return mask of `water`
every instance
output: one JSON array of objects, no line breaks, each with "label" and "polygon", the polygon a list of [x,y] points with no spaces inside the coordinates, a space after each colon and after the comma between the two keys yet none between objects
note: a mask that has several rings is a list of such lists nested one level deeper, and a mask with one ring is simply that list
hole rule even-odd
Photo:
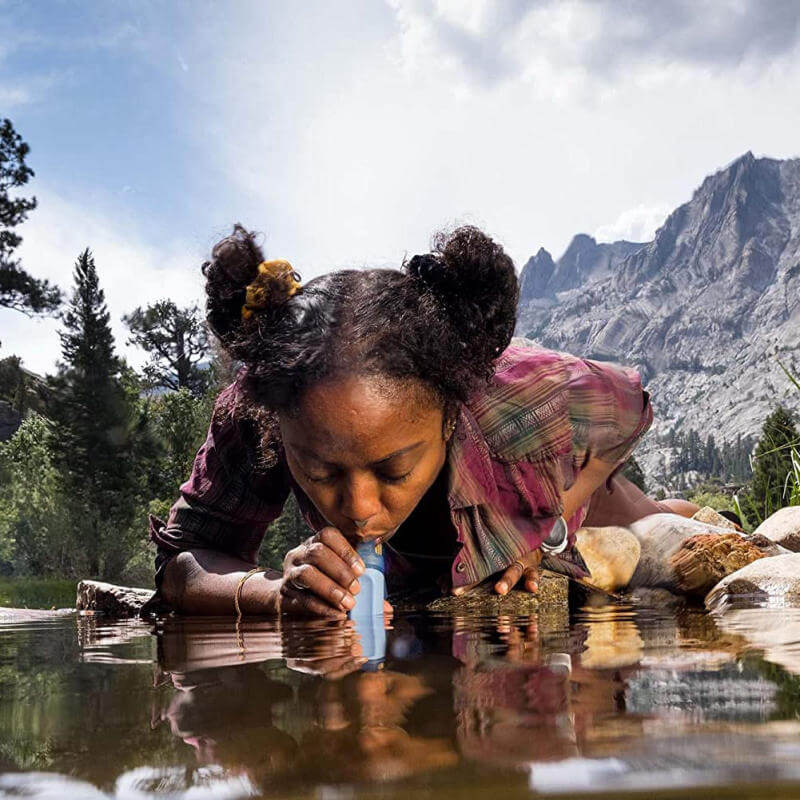
[{"label": "water", "polygon": [[800,609],[737,609],[715,619],[697,610],[657,611],[618,606],[581,609],[571,619],[493,618],[398,614],[386,634],[386,655],[367,663],[353,624],[246,621],[237,629],[230,619],[110,623],[87,617],[0,626],[0,797],[105,798],[309,797],[325,800],[359,797],[619,796],[629,791],[645,796],[796,796],[800,784]]}]

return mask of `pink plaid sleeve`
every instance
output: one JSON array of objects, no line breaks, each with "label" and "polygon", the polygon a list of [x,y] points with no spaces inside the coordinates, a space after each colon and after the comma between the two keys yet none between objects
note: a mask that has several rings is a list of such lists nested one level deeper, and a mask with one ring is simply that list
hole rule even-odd
[{"label": "pink plaid sleeve", "polygon": [[634,369],[613,363],[573,357],[566,360],[568,405],[572,434],[572,448],[575,462],[582,467],[591,456],[618,465],[607,481],[607,485],[623,465],[652,424],[653,412],[649,394],[642,386],[640,374]]},{"label": "pink plaid sleeve", "polygon": [[290,489],[287,465],[282,459],[275,467],[267,470],[258,467],[256,449],[245,441],[242,421],[235,416],[236,387],[233,383],[218,396],[206,440],[196,455],[191,476],[180,488],[180,496],[171,509],[167,523],[152,516],[150,522],[150,538],[157,545],[156,580],[157,586],[167,560],[179,552],[195,548],[207,548],[229,553],[254,564],[267,525],[280,515]]}]

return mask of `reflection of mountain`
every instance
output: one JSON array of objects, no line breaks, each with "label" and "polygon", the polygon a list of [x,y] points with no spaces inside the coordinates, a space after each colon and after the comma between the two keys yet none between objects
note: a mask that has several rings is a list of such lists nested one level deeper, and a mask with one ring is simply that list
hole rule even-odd
[{"label": "reflection of mountain", "polygon": [[[652,396],[656,412],[653,433],[662,433],[671,427],[713,432],[718,441],[759,431],[772,403],[781,401],[798,408],[800,399],[776,361],[800,372],[800,359],[793,358],[800,341],[800,160],[757,159],[749,152],[724,169],[705,179],[690,201],[672,212],[651,243],[599,244],[585,234],[576,236],[563,256],[555,262],[544,249],[528,261],[522,272],[518,333],[535,339],[542,345],[592,358],[612,360],[638,367]],[[642,461],[652,469],[656,455],[652,433],[641,449]]]}]

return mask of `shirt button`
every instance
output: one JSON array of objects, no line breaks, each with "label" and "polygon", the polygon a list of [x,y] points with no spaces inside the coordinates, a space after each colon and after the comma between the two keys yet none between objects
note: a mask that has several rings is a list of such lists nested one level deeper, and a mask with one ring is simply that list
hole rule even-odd
[{"label": "shirt button", "polygon": [[455,568],[458,573],[463,573],[466,569],[466,564],[462,561],[457,564]]}]

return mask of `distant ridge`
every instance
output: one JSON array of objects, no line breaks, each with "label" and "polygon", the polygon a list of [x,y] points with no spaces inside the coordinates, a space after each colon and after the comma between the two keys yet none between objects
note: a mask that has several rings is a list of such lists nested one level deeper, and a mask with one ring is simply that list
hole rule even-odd
[{"label": "distant ridge", "polygon": [[652,433],[642,447],[642,458],[651,473],[659,454],[655,439],[671,427],[713,432],[718,441],[757,432],[775,402],[799,409],[800,395],[790,384],[776,359],[800,374],[800,159],[780,160],[756,157],[749,151],[703,181],[690,200],[671,213],[651,242],[600,244],[579,233],[557,262],[542,248],[525,265],[521,274],[521,292],[517,332],[552,348],[594,358],[613,360],[639,368],[653,397],[656,415]]}]

